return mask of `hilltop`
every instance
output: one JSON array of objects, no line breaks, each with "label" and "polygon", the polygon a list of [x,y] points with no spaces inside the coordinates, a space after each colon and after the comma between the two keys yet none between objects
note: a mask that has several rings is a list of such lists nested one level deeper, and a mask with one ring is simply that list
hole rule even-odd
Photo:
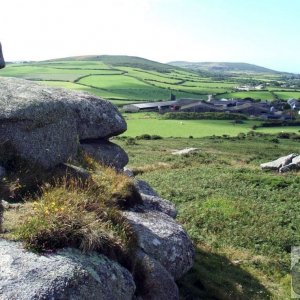
[{"label": "hilltop", "polygon": [[152,70],[160,72],[165,72],[170,71],[173,69],[179,69],[176,67],[154,61],[139,57],[122,55],[86,55],[84,56],[80,56],[70,57],[48,60],[45,62],[68,61],[100,61],[107,65],[114,67],[116,66],[131,67],[139,68],[147,70]]},{"label": "hilltop", "polygon": [[280,72],[270,69],[252,64],[247,63],[223,62],[196,62],[176,61],[172,61],[174,62],[170,62],[167,64],[174,66],[188,69],[193,70],[213,72],[226,72],[247,73],[270,73],[275,74]]}]

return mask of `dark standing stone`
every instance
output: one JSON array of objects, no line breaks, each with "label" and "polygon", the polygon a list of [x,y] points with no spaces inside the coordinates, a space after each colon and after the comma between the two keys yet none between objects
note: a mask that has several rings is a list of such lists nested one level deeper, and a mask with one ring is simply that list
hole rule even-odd
[{"label": "dark standing stone", "polygon": [[5,67],[5,62],[3,56],[1,42],[0,44],[0,69]]}]

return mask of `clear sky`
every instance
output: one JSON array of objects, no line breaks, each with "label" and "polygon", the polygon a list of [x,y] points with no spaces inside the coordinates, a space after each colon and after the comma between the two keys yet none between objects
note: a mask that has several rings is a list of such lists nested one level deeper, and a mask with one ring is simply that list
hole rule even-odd
[{"label": "clear sky", "polygon": [[282,71],[300,72],[300,0],[0,0],[0,39],[2,43],[5,59],[9,61],[22,60],[40,60],[78,55],[99,54],[121,54],[138,56],[162,62],[177,60],[194,61],[217,61],[248,62]]}]

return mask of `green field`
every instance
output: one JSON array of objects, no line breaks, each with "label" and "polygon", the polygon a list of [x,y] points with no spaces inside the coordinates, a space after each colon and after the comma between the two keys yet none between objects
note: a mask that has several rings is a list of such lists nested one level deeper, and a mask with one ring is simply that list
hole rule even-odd
[{"label": "green field", "polygon": [[[240,133],[246,133],[252,130],[253,125],[259,125],[261,121],[246,121],[242,124],[237,124],[230,120],[165,120],[158,117],[158,115],[149,113],[137,113],[133,114],[126,114],[125,117],[127,123],[128,129],[123,135],[131,137],[135,137],[143,134],[158,135],[165,137],[183,137],[188,138],[189,136],[198,137],[205,137],[214,135],[219,136],[225,135],[234,136]],[[257,132],[267,133],[290,132],[299,132],[300,126],[295,126],[293,127],[282,127],[262,128],[258,128]]]},{"label": "green field", "polygon": [[300,99],[300,94],[299,90],[298,92],[289,91],[287,92],[275,92],[276,95],[281,99],[286,100],[290,98],[299,99]]},{"label": "green field", "polygon": [[231,99],[231,98],[235,99],[239,99],[252,98],[258,100],[258,99],[263,100],[274,100],[274,96],[268,91],[251,91],[247,92],[247,91],[245,92],[238,92],[226,93],[218,96],[216,97],[220,99],[223,98],[227,98]]},{"label": "green field", "polygon": [[[260,170],[259,164],[293,152],[299,152],[299,140],[278,139],[275,144],[273,136],[256,136],[252,134],[237,138],[221,138],[223,137],[193,139],[177,138],[167,138],[160,140],[138,140],[134,143],[129,143],[125,140],[116,140],[129,154],[131,168],[138,177],[147,181],[165,198],[175,203],[179,213],[178,218],[194,241],[197,249],[195,265],[189,273],[178,282],[182,299],[289,299],[290,295],[290,252],[291,246],[300,244],[300,207],[299,203],[300,183],[300,173],[279,174],[274,172],[264,172]],[[182,149],[188,147],[199,147],[199,152],[191,155],[177,156],[170,154],[176,149]]]},{"label": "green field", "polygon": [[124,102],[166,100],[170,98],[171,91],[178,98],[182,98],[207,99],[207,95],[213,94],[218,98],[239,98],[241,99],[249,97],[256,99],[267,100],[272,100],[277,97],[281,98],[285,100],[291,97],[300,98],[300,92],[291,90],[284,91],[280,88],[272,86],[272,80],[280,80],[280,75],[260,74],[251,74],[248,80],[253,81],[270,82],[268,88],[272,92],[266,91],[234,92],[234,88],[240,85],[241,80],[247,80],[248,74],[231,75],[227,77],[224,75],[216,76],[215,74],[192,71],[135,57],[119,56],[81,56],[47,61],[7,64],[7,67],[1,71],[0,75],[18,77],[43,82],[49,85],[87,91],[106,99],[111,100],[116,104],[120,105]]}]

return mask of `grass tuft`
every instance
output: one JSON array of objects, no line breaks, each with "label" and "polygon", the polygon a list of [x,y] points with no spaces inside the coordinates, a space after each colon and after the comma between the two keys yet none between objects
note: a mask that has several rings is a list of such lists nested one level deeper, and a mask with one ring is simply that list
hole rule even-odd
[{"label": "grass tuft", "polygon": [[[57,179],[54,183],[45,183],[39,190],[38,197],[33,197],[26,199],[20,210],[16,211],[9,210],[4,213],[4,224],[5,230],[2,236],[8,238],[12,238],[24,241],[25,247],[39,252],[53,250],[65,247],[75,247],[85,251],[98,251],[112,258],[121,261],[135,245],[135,237],[127,221],[123,218],[121,210],[141,203],[141,197],[130,178],[112,169],[101,165],[90,159],[86,160],[93,171],[89,179],[83,181],[77,178],[66,177]],[[6,222],[6,216],[11,219]]]}]

